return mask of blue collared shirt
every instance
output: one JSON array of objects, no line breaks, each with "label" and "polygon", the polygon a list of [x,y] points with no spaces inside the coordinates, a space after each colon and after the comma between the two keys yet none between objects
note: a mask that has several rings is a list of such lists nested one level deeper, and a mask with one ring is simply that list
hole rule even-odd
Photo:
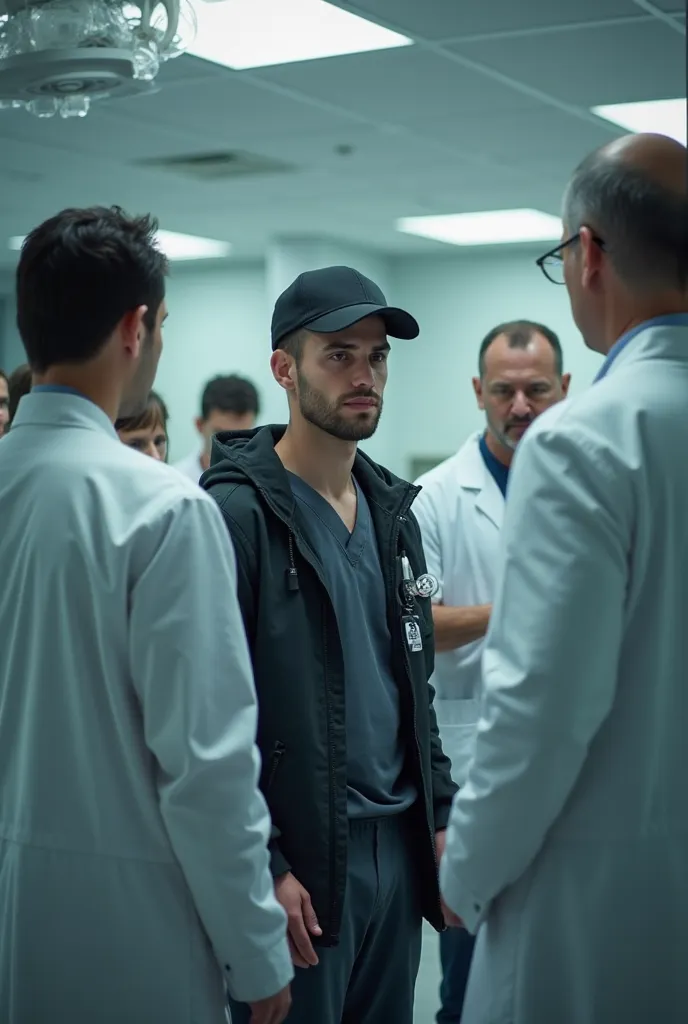
[{"label": "blue collared shirt", "polygon": [[595,383],[606,376],[612,364],[619,354],[633,338],[643,331],[649,328],[663,326],[681,326],[688,327],[688,313],[679,313],[660,316],[641,323],[627,332],[618,339],[609,351],[600,370],[595,378]]},{"label": "blue collared shirt", "polygon": [[509,474],[509,467],[500,462],[489,449],[487,445],[484,433],[479,440],[479,448],[484,462],[503,496],[506,497],[506,493]]}]

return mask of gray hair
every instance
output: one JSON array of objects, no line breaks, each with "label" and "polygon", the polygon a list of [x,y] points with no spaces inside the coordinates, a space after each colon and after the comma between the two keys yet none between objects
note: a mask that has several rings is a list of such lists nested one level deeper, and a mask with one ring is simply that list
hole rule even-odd
[{"label": "gray hair", "polygon": [[582,226],[587,226],[603,241],[611,262],[624,284],[645,293],[659,289],[685,290],[688,286],[688,197],[671,191],[653,180],[640,170],[610,159],[598,151],[585,159],[576,170],[565,194],[563,219],[570,236],[577,234]]}]

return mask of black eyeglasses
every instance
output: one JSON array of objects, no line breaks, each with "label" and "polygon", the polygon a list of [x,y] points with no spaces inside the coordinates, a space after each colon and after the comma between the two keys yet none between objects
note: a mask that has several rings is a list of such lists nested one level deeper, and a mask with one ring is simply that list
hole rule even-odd
[{"label": "black eyeglasses", "polygon": [[[564,275],[563,250],[576,243],[580,240],[580,233],[577,233],[547,253],[537,259],[536,263],[548,280],[553,283],[559,285],[565,285]],[[593,240],[601,249],[605,250],[605,244],[603,240],[597,236],[593,236]]]}]

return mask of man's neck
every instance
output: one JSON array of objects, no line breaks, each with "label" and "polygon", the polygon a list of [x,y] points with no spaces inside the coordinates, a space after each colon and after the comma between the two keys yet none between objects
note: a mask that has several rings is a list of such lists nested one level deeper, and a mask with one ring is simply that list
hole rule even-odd
[{"label": "man's neck", "polygon": [[335,502],[342,501],[351,490],[352,469],[356,454],[356,443],[343,441],[328,434],[314,425],[302,420],[292,420],[283,436],[275,447],[275,451],[286,469],[302,479],[325,498]]},{"label": "man's neck", "polygon": [[37,386],[44,385],[72,388],[90,400],[104,412],[113,423],[117,418],[120,402],[120,395],[107,382],[108,376],[105,372],[96,375],[92,367],[87,370],[80,367],[66,366],[51,367],[45,374],[34,374],[33,385]]},{"label": "man's neck", "polygon": [[511,464],[514,455],[514,451],[501,443],[492,433],[489,428],[485,432],[485,439],[486,445],[491,454],[503,465],[508,468]]}]

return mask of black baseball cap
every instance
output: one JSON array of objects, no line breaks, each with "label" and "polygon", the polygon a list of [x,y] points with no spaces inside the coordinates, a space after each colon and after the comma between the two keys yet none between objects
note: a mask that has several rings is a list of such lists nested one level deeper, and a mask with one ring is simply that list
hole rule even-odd
[{"label": "black baseball cap", "polygon": [[419,333],[418,323],[410,314],[399,308],[389,306],[381,289],[372,281],[354,269],[342,266],[334,266],[302,273],[277,299],[273,313],[271,330],[273,351],[284,337],[302,327],[317,333],[333,333],[347,328],[370,315],[378,315],[383,319],[388,336],[401,339],[415,339]]}]

